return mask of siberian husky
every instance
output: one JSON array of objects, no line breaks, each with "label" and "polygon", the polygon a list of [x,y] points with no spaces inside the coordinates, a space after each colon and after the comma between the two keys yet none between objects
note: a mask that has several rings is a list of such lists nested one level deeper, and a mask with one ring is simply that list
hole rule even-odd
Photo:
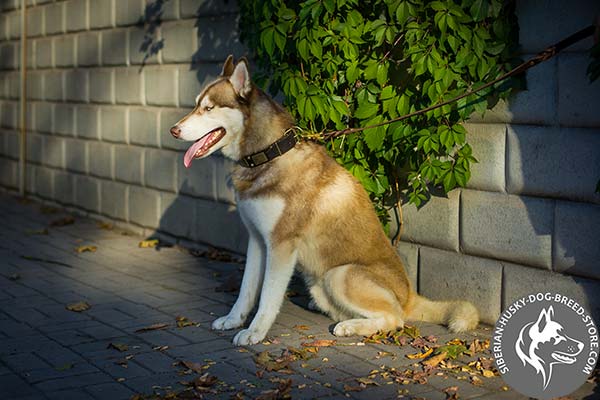
[{"label": "siberian husky", "polygon": [[418,320],[444,324],[454,331],[472,330],[478,323],[478,311],[471,303],[463,301],[431,301],[417,294],[411,286],[399,257],[384,232],[366,192],[357,180],[326,153],[323,147],[318,144],[296,140],[293,134],[294,122],[290,114],[251,82],[246,59],[234,63],[230,55],[224,65],[221,75],[197,96],[195,108],[171,128],[172,135],[178,139],[194,142],[184,155],[184,164],[188,168],[194,159],[206,157],[220,149],[226,157],[239,162],[232,174],[240,215],[249,233],[246,265],[238,298],[228,315],[215,319],[212,329],[223,330],[241,327],[260,297],[259,307],[249,327],[238,332],[232,342],[237,345],[251,345],[262,341],[272,325],[281,307],[286,289],[296,265],[304,277],[312,299],[311,304],[338,322],[333,331],[335,336],[369,335],[379,330],[390,330],[402,327],[407,320]]}]

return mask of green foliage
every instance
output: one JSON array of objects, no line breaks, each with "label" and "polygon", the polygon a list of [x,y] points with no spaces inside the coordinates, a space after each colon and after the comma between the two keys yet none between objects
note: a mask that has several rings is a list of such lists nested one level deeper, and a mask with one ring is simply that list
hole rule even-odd
[{"label": "green foliage", "polygon": [[[258,77],[259,84],[269,87],[271,93],[284,93],[284,103],[304,129],[314,132],[373,125],[454,97],[495,78],[512,67],[517,31],[513,3],[496,0],[431,1],[397,0],[309,0],[303,1],[247,0],[241,2],[242,16],[240,24],[243,41],[254,51],[253,55],[264,73]],[[461,125],[474,111],[482,112],[511,91],[512,83],[505,84],[414,118],[335,139],[327,143],[330,153],[365,185],[383,221],[387,219],[386,200],[396,198],[395,188],[407,189],[408,200],[418,206],[427,200],[431,189],[437,186],[447,192],[458,186],[465,186],[470,177],[470,167],[476,160],[467,141],[465,128]]]}]

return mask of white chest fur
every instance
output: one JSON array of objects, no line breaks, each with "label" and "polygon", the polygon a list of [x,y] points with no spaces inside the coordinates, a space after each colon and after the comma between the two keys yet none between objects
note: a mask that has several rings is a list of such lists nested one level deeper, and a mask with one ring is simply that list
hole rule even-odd
[{"label": "white chest fur", "polygon": [[286,201],[279,197],[261,197],[238,201],[238,208],[244,222],[249,225],[267,241],[270,237],[272,232],[282,215]]}]

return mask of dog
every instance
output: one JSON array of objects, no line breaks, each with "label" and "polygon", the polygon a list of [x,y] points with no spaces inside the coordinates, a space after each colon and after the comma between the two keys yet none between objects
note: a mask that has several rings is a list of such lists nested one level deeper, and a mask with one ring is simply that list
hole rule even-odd
[{"label": "dog", "polygon": [[538,318],[535,322],[531,322],[525,325],[521,330],[515,346],[516,353],[525,366],[528,364],[536,370],[536,374],[541,373],[543,382],[543,389],[545,390],[550,382],[552,375],[553,367],[557,364],[572,364],[576,362],[576,358],[582,351],[584,346],[582,342],[568,336],[564,332],[564,327],[558,322],[553,320],[554,314],[554,308],[551,306],[546,309],[542,309]]},{"label": "dog", "polygon": [[446,324],[454,332],[474,329],[478,323],[478,311],[471,303],[463,301],[431,301],[417,294],[411,286],[399,257],[383,231],[366,191],[356,179],[327,154],[323,147],[315,143],[296,140],[293,134],[294,121],[288,112],[252,83],[246,59],[240,59],[236,64],[229,55],[219,77],[205,87],[197,97],[195,108],[171,128],[171,134],[178,139],[194,142],[184,155],[184,163],[187,168],[194,159],[206,157],[218,150],[225,156],[239,163],[232,172],[238,210],[249,235],[246,264],[239,296],[228,315],[216,319],[211,326],[215,331],[242,327],[260,297],[258,309],[248,328],[238,332],[232,341],[237,345],[250,345],[263,341],[281,307],[288,284],[297,265],[309,289],[311,304],[338,322],[332,332],[336,336],[366,335],[402,327],[407,319]]}]

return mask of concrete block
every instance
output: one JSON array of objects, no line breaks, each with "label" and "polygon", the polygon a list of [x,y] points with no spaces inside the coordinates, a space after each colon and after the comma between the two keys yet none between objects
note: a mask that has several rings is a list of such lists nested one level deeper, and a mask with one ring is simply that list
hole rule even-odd
[{"label": "concrete block", "polygon": [[159,138],[161,147],[177,150],[185,151],[190,145],[191,143],[175,139],[169,132],[171,127],[187,114],[190,110],[178,109],[161,108],[159,118]]},{"label": "concrete block", "polygon": [[88,0],[70,0],[66,2],[66,28],[68,32],[75,31],[80,31],[89,29],[89,7]]},{"label": "concrete block", "polygon": [[85,32],[87,33],[82,33],[77,36],[77,62],[78,66],[96,66],[100,64],[100,60],[99,41],[100,37],[98,33],[94,32]]},{"label": "concrete block", "polygon": [[591,60],[586,52],[579,54],[566,54],[560,55],[558,62],[558,116],[561,126],[587,127],[594,127],[596,128],[600,126],[600,114],[598,111],[598,104],[600,104],[600,81],[590,82],[586,73],[587,68]]},{"label": "concrete block", "polygon": [[43,142],[43,157],[42,162],[43,164],[58,168],[64,168],[65,162],[65,139],[60,137],[50,136],[45,136]]},{"label": "concrete block", "polygon": [[418,285],[418,276],[419,254],[419,247],[411,243],[399,241],[396,250],[402,261],[404,267],[406,271],[410,282],[414,290],[417,291],[419,290]]},{"label": "concrete block", "polygon": [[503,264],[499,261],[465,255],[422,246],[419,252],[420,257],[419,266],[419,286],[420,294],[435,300],[465,300],[470,301],[478,308],[482,322],[494,324],[501,311],[501,297]]},{"label": "concrete block", "polygon": [[36,64],[38,68],[48,68],[53,66],[53,40],[49,39],[39,39],[35,41],[36,55]]},{"label": "concrete block", "polygon": [[600,129],[591,129],[540,127],[517,125],[510,125],[508,129],[507,174],[507,189],[510,193],[534,195],[544,197],[557,197],[561,198],[600,202],[600,194],[594,192],[600,169],[600,154],[597,150],[600,146]]},{"label": "concrete block", "polygon": [[26,64],[28,69],[34,69],[36,65],[36,52],[37,54],[36,47],[36,42],[33,40],[28,40],[26,46],[27,44],[27,60]]},{"label": "concrete block", "polygon": [[237,26],[239,17],[228,15],[216,17],[199,17],[197,21],[197,26],[201,27],[198,31],[198,43],[196,52],[193,58],[194,62],[216,61],[220,62],[224,61],[229,54],[235,54],[240,56],[248,53],[247,49],[240,43],[238,29],[232,29],[232,26]]},{"label": "concrete block", "polygon": [[157,133],[159,109],[145,108],[131,108],[129,111],[129,124],[130,142],[136,144],[148,146],[158,147],[159,142]]},{"label": "concrete block", "polygon": [[[515,93],[506,101],[500,100],[496,106],[491,110],[487,110],[483,117],[478,113],[474,113],[471,117],[471,121],[476,122],[509,122],[525,124],[547,125],[556,123],[557,119],[556,106],[557,99],[556,90],[556,86],[557,82],[556,77],[557,63],[555,59],[551,59],[531,69],[526,72],[526,89]],[[529,58],[534,54],[526,54],[522,56],[525,60]]]},{"label": "concrete block", "polygon": [[129,29],[129,55],[131,64],[156,64],[158,61],[158,54],[149,54],[149,52],[145,51],[143,47],[147,44],[145,37],[145,30],[141,27],[136,26]]},{"label": "concrete block", "polygon": [[159,149],[146,149],[144,157],[144,181],[147,186],[168,191],[175,192],[177,189],[176,166],[178,159],[178,154],[172,151]]},{"label": "concrete block", "polygon": [[0,121],[1,126],[4,128],[16,128],[17,111],[17,107],[16,103],[12,102],[2,102],[2,118]]},{"label": "concrete block", "polygon": [[18,133],[13,131],[10,131],[6,133],[6,145],[7,153],[9,154],[9,158],[18,159],[19,149],[19,138]]},{"label": "concrete block", "polygon": [[[593,0],[577,0],[569,2],[558,0],[550,0],[539,3],[534,1],[518,2],[515,7],[519,25],[519,40],[522,50],[528,52],[538,52],[572,34],[578,31],[587,24],[592,22],[594,16],[600,14],[600,3]],[[585,51],[591,47],[593,43],[591,37],[570,47],[570,51],[576,50]],[[539,8],[543,4],[543,10]]]},{"label": "concrete block", "polygon": [[404,204],[402,208],[404,226],[402,238],[406,241],[420,243],[450,250],[458,251],[459,239],[458,241],[459,202],[460,192],[456,190],[448,193],[448,198],[437,197],[433,196],[425,205],[418,209],[413,204]]},{"label": "concrete block", "polygon": [[34,194],[36,193],[35,188],[35,180],[36,180],[35,176],[36,170],[38,167],[33,164],[29,163],[27,163],[27,171],[25,179],[26,179],[26,192],[29,194]]},{"label": "concrete block", "polygon": [[55,101],[63,101],[63,74],[61,70],[57,70],[47,72],[44,79],[45,87],[45,99]]},{"label": "concrete block", "polygon": [[115,87],[116,93],[116,102],[120,104],[143,104],[143,73],[136,67],[132,67],[128,68],[119,68],[115,70],[115,75],[116,83]]},{"label": "concrete block", "polygon": [[193,239],[215,246],[222,247],[239,253],[243,253],[247,247],[247,233],[242,223],[238,213],[234,206],[202,199],[196,200],[196,212],[195,235]]},{"label": "concrete block", "polygon": [[183,238],[192,238],[195,232],[197,222],[196,213],[196,204],[197,199],[182,195],[177,195],[163,192],[161,195],[161,202],[159,230],[172,235]]},{"label": "concrete block", "polygon": [[60,171],[54,171],[55,200],[60,203],[69,205],[73,204],[74,200],[74,176],[68,172]]},{"label": "concrete block", "polygon": [[64,26],[64,22],[65,15],[64,8],[65,2],[57,2],[43,7],[45,12],[45,26],[46,34],[50,35],[59,33],[63,33],[65,30]]},{"label": "concrete block", "polygon": [[0,45],[0,69],[15,69],[17,64],[17,51],[16,47],[14,43],[4,43]]},{"label": "concrete block", "polygon": [[131,186],[129,190],[128,209],[129,221],[150,228],[157,228],[159,224],[159,211],[160,193],[157,191],[139,187],[137,186]]},{"label": "concrete block", "polygon": [[216,161],[217,157],[210,157],[203,159],[195,160],[189,168],[185,168],[183,164],[183,154],[179,153],[177,157],[176,164],[178,171],[178,189],[180,193],[212,200],[216,200],[217,196],[216,179]]},{"label": "concrete block", "polygon": [[41,36],[45,33],[45,28],[44,7],[32,7],[27,10],[27,31],[28,37],[36,37]]},{"label": "concrete block", "polygon": [[118,180],[130,183],[138,184],[142,184],[142,178],[143,148],[134,146],[129,146],[119,145],[114,147],[114,170],[115,178]]},{"label": "concrete block", "polygon": [[205,86],[214,80],[221,73],[221,66],[218,64],[202,64],[194,66],[194,70],[190,70],[189,66],[183,66],[179,68],[179,102],[180,106],[191,107],[195,107],[195,99]]},{"label": "concrete block", "polygon": [[40,72],[36,71],[29,71],[27,75],[27,92],[28,100],[39,100],[43,99],[44,94],[43,85],[43,80],[44,74]]},{"label": "concrete block", "polygon": [[180,0],[181,19],[182,18],[201,16],[210,16],[214,15],[218,16],[224,14],[232,13],[234,14],[239,12],[238,2],[234,0],[224,2],[219,0],[208,0],[200,2],[196,0]]},{"label": "concrete block", "polygon": [[[167,21],[181,18],[179,11],[180,7],[179,0],[172,0],[163,4],[163,12],[161,17],[163,21]],[[146,7],[154,2],[152,0],[146,0]]]},{"label": "concrete block", "polygon": [[74,135],[75,108],[73,105],[60,103],[54,105],[54,115],[53,122],[54,120],[53,131],[54,133],[58,133],[64,135]]},{"label": "concrete block", "polygon": [[8,19],[8,37],[11,39],[19,39],[21,30],[20,17],[20,9],[19,11],[10,13],[7,15]]},{"label": "concrete block", "polygon": [[20,100],[20,77],[19,72],[14,71],[16,72],[11,72],[7,75],[9,83],[8,92],[9,98],[16,100]]},{"label": "concrete block", "polygon": [[582,203],[558,201],[556,205],[553,241],[553,265],[554,271],[596,279],[600,279],[600,271],[597,266],[600,259],[600,248],[598,241],[600,237],[600,205],[595,205]]},{"label": "concrete block", "polygon": [[146,99],[147,103],[152,105],[177,106],[177,79],[178,71],[176,68],[168,67],[147,67],[145,70],[145,79]]},{"label": "concrete block", "polygon": [[103,65],[123,65],[127,64],[128,58],[128,48],[127,31],[123,29],[119,30],[110,30],[102,32],[101,47],[101,60]]},{"label": "concrete block", "polygon": [[552,200],[524,197],[468,190],[463,190],[461,196],[460,219],[460,231],[461,249],[467,253],[522,263],[542,268],[550,269],[551,261],[551,243],[552,239],[554,204]]},{"label": "concrete block", "polygon": [[559,273],[524,267],[519,265],[505,264],[503,274],[503,302],[502,307],[504,309],[518,299],[529,294],[541,292],[542,293],[550,292],[557,293],[567,296],[584,305],[597,321],[600,316],[600,282],[596,280],[592,280],[583,278],[563,275]]},{"label": "concrete block", "polygon": [[97,107],[92,106],[78,105],[76,108],[76,136],[91,139],[99,139],[99,132],[98,128],[99,120],[99,111]]},{"label": "concrete block", "polygon": [[48,168],[42,167],[37,167],[32,171],[33,175],[35,193],[39,196],[48,199],[53,199],[54,195],[53,186],[53,170]]},{"label": "concrete block", "polygon": [[139,21],[143,14],[144,9],[143,7],[144,5],[142,0],[119,0],[116,4],[116,22],[118,26],[129,25],[135,24]]},{"label": "concrete block", "polygon": [[75,40],[73,34],[68,36],[59,36],[53,39],[54,43],[54,62],[56,66],[61,67],[69,67],[75,65]]},{"label": "concrete block", "polygon": [[128,190],[128,186],[117,182],[102,180],[101,183],[101,213],[110,217],[122,220],[127,220],[127,216],[128,208],[127,204]]},{"label": "concrete block", "polygon": [[125,143],[127,140],[127,117],[125,108],[109,107],[103,107],[100,111],[100,118],[101,136],[102,140]]},{"label": "concrete block", "polygon": [[[46,156],[44,153],[44,144],[43,146],[44,135],[40,135],[35,133],[27,133],[27,161],[39,164],[41,164]],[[18,157],[19,152],[18,154],[12,154],[13,157]]]},{"label": "concrete block", "polygon": [[39,132],[51,132],[53,125],[53,104],[45,102],[40,102],[36,104],[35,130]]},{"label": "concrete block", "polygon": [[87,173],[88,169],[87,161],[88,157],[86,145],[87,141],[83,140],[68,138],[70,139],[65,139],[65,168],[70,171],[78,172],[83,173]]},{"label": "concrete block", "polygon": [[196,40],[196,35],[195,20],[185,20],[164,23],[161,28],[161,34],[164,41],[164,47],[162,50],[162,58],[164,63],[183,62],[190,62],[197,47]]},{"label": "concrete block", "polygon": [[65,98],[67,101],[84,102],[89,102],[89,71],[86,69],[74,69],[65,71],[64,79],[65,87]]},{"label": "concrete block", "polygon": [[468,188],[499,192],[505,192],[505,164],[506,124],[465,124],[468,133],[467,137],[467,141],[472,147],[474,156],[479,162],[471,165],[471,178],[467,184]]},{"label": "concrete block", "polygon": [[111,0],[90,0],[90,26],[92,29],[97,28],[104,28],[114,26],[113,17],[113,8],[114,2]]},{"label": "concrete block", "polygon": [[227,203],[233,204],[236,202],[234,189],[232,180],[231,179],[231,171],[233,170],[234,162],[227,158],[219,156],[220,157],[213,157],[215,160],[215,185],[218,200]]},{"label": "concrete block", "polygon": [[16,188],[18,184],[18,162],[6,159],[7,158],[0,158],[0,185],[5,187]]},{"label": "concrete block", "polygon": [[90,174],[99,177],[111,179],[114,175],[113,171],[114,157],[113,144],[95,141],[87,141],[87,148],[89,171]]},{"label": "concrete block", "polygon": [[90,101],[100,103],[114,103],[114,71],[111,69],[91,69],[89,78],[90,82]]},{"label": "concrete block", "polygon": [[97,179],[86,176],[77,175],[75,178],[75,204],[89,211],[98,212],[100,203],[99,197],[99,182]]}]

